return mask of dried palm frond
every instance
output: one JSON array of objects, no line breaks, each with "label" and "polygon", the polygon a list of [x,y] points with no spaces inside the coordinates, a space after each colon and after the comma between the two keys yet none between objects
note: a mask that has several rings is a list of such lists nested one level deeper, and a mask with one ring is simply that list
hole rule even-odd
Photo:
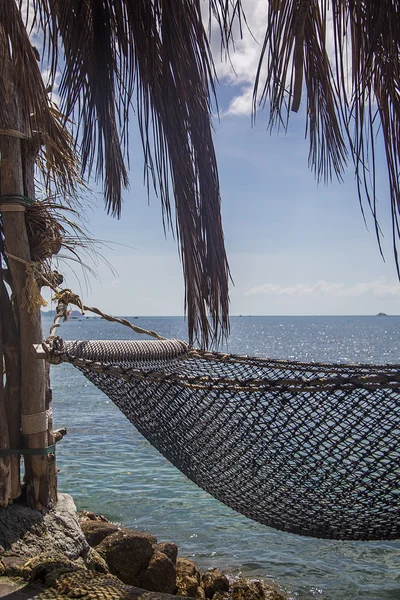
[{"label": "dried palm frond", "polygon": [[[104,178],[106,205],[113,214],[120,215],[122,188],[127,185],[128,116],[132,101],[136,100],[145,158],[145,172],[160,195],[166,225],[172,225],[171,190],[175,196],[176,222],[183,263],[190,338],[201,336],[203,345],[228,327],[228,286],[229,272],[223,243],[218,176],[210,126],[210,100],[213,96],[213,65],[201,18],[199,0],[30,0],[29,4],[34,25],[42,29],[46,53],[54,79],[59,67],[62,71],[60,91],[65,119],[76,116],[74,138],[81,144],[83,167],[85,174],[95,173]],[[255,85],[254,105],[270,103],[270,125],[287,125],[290,111],[299,109],[304,86],[307,93],[306,116],[310,145],[309,161],[318,179],[342,178],[349,152],[354,161],[361,199],[365,194],[379,233],[376,205],[376,135],[381,132],[388,166],[395,252],[400,229],[399,136],[400,99],[399,65],[400,7],[394,0],[269,0],[266,33]],[[55,141],[56,154],[48,159],[59,171],[61,184],[68,182],[68,160],[59,155],[62,132],[50,117],[39,82],[36,58],[21,25],[21,17],[15,19],[15,0],[3,0],[0,6],[0,32],[15,48],[14,65],[20,69],[19,85],[30,108],[42,125],[38,128]],[[210,15],[217,20],[221,32],[222,48],[234,43],[234,30],[241,31],[246,20],[242,0],[209,0]],[[328,56],[327,29],[330,18],[333,22],[334,56]],[[5,92],[0,78],[0,102]]]},{"label": "dried palm frond", "polygon": [[[62,73],[59,91],[62,101],[61,109],[67,118],[75,117],[74,134],[80,145],[83,169],[86,174],[94,173],[104,178],[106,206],[111,213],[120,216],[122,188],[127,186],[128,115],[132,102],[136,100],[145,158],[145,174],[154,184],[162,203],[165,225],[176,225],[183,264],[190,340],[197,336],[205,346],[228,329],[228,284],[229,272],[224,246],[221,220],[219,183],[210,122],[210,95],[214,92],[212,60],[202,22],[199,1],[147,0],[31,0],[34,25],[44,30],[46,55],[52,65],[53,78],[60,64],[58,53],[62,46]],[[229,38],[229,19],[220,6],[221,25]],[[170,195],[171,189],[175,195],[176,220],[173,224]]]},{"label": "dried palm frond", "polygon": [[[340,104],[326,47],[326,13],[321,13],[320,1],[316,0],[282,0],[278,3],[270,3],[267,18],[267,28],[255,83],[254,98],[254,111],[258,102],[270,104],[270,127],[282,124],[287,128],[290,111],[297,112],[300,106],[303,80],[305,80],[307,95],[307,109],[306,113],[310,139],[310,148],[309,161],[318,178],[331,179],[333,174],[341,178],[346,165],[347,151],[343,132],[344,124],[341,118]],[[265,78],[265,82],[259,95],[259,87]]]},{"label": "dried palm frond", "polygon": [[31,257],[31,261],[41,262],[51,257],[59,252],[63,243],[63,236],[65,233],[65,229],[53,215],[49,209],[48,203],[40,202],[37,202],[27,207],[25,214],[26,225]]},{"label": "dried palm frond", "polygon": [[103,256],[100,249],[110,244],[103,241],[94,239],[81,222],[81,216],[78,211],[57,201],[55,197],[35,202],[26,209],[25,217],[32,261],[42,264],[43,272],[47,274],[53,273],[54,263],[59,267],[61,263],[65,264],[71,261],[81,267],[87,288],[89,285],[88,275],[97,277],[96,267],[99,261],[104,262],[111,272],[115,274],[113,267]]},{"label": "dried palm frond", "polygon": [[29,138],[35,138],[42,155],[46,157],[45,164],[47,178],[51,177],[57,189],[63,189],[65,193],[73,193],[79,180],[78,159],[72,143],[71,137],[59,118],[56,110],[50,104],[41,75],[35,50],[32,46],[21,15],[15,0],[1,0],[0,5],[0,65],[0,99],[1,103],[0,120],[0,129],[23,129],[20,133]]}]

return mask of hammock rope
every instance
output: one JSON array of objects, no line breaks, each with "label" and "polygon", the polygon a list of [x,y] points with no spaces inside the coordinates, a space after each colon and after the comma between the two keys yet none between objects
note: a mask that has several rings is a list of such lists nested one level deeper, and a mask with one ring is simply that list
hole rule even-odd
[{"label": "hammock rope", "polygon": [[66,341],[53,337],[47,360],[72,364],[109,397],[154,447],[189,478],[220,501],[250,518],[277,529],[308,536],[346,540],[396,539],[400,537],[399,501],[400,495],[400,365],[356,365],[300,362],[246,357],[193,349],[180,340],[84,341]]}]

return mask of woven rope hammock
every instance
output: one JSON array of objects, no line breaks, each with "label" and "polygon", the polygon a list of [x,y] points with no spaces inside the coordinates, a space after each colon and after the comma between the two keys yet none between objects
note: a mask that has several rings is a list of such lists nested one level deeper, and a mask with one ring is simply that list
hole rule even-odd
[{"label": "woven rope hammock", "polygon": [[181,341],[65,341],[55,338],[49,358],[54,362],[70,362],[111,399],[148,441],[189,478],[220,501],[250,518],[280,530],[309,536],[346,540],[396,539],[400,537],[399,505],[400,491],[400,365],[385,366],[308,363],[253,358],[194,350]]}]

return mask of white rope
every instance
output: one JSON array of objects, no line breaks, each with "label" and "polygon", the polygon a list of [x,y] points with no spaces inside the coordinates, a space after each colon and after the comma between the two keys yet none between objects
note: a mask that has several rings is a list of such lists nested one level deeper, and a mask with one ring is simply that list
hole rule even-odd
[{"label": "white rope", "polygon": [[48,430],[48,410],[40,413],[32,414],[21,415],[22,433],[25,435],[30,435],[40,433]]}]

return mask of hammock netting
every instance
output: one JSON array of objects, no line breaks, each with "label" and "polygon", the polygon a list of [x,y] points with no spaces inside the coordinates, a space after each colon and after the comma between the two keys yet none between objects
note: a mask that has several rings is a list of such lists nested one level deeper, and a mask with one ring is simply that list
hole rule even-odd
[{"label": "hammock netting", "polygon": [[53,360],[72,363],[113,401],[145,438],[190,479],[220,501],[251,519],[280,530],[308,536],[346,540],[399,539],[400,457],[399,445],[400,423],[400,366],[306,363],[245,357],[195,350],[180,341],[55,341],[52,352]]}]

